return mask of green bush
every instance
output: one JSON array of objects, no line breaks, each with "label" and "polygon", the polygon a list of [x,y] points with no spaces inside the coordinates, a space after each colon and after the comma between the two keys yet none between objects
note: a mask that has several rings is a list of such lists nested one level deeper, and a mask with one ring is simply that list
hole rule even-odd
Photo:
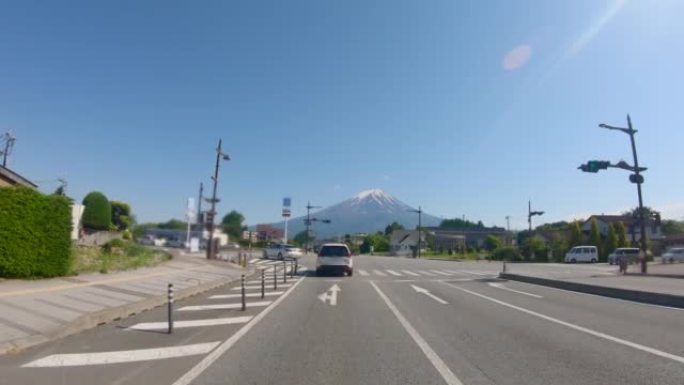
[{"label": "green bush", "polygon": [[91,192],[84,198],[83,203],[85,207],[82,218],[83,227],[94,230],[109,230],[111,225],[112,211],[111,205],[105,195],[99,192]]},{"label": "green bush", "polygon": [[124,230],[122,233],[122,239],[130,241],[133,239],[132,234],[130,230]]},{"label": "green bush", "polygon": [[491,258],[493,260],[518,261],[523,259],[522,255],[518,249],[514,247],[507,246],[505,247],[501,247],[497,249],[492,253]]},{"label": "green bush", "polygon": [[71,203],[66,197],[51,195],[44,195],[32,189],[21,188],[0,188],[0,247],[0,276],[16,278],[61,276],[69,273],[71,265]]}]

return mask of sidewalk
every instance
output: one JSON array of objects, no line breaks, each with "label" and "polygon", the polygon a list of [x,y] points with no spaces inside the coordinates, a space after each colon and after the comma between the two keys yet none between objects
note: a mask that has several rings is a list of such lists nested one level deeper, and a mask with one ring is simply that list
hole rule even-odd
[{"label": "sidewalk", "polygon": [[500,274],[500,278],[524,282],[580,292],[666,306],[684,308],[684,280],[679,274],[684,272],[684,264],[672,265],[649,264],[649,275],[638,274],[638,266],[631,265],[628,270],[628,275],[620,275],[604,267],[588,265],[585,269],[580,265],[570,265],[565,272],[553,271],[538,268],[520,269]]},{"label": "sidewalk", "polygon": [[125,317],[166,303],[169,282],[174,284],[175,298],[178,299],[212,289],[238,279],[244,270],[238,266],[224,261],[208,261],[200,254],[188,254],[179,250],[172,250],[173,259],[156,267],[106,274],[92,274],[41,280],[0,280],[0,355],[66,336],[116,319]]}]

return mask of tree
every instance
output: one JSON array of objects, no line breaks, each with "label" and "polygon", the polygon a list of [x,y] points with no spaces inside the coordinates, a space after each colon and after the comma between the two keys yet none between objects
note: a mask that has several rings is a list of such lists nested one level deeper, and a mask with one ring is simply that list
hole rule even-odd
[{"label": "tree", "polygon": [[313,241],[314,238],[308,235],[306,231],[307,230],[305,230],[296,234],[294,238],[293,239],[293,243],[298,246],[304,246],[308,244],[309,242]]},{"label": "tree", "polygon": [[574,221],[570,226],[570,232],[569,247],[573,247],[584,244],[583,243],[583,236],[582,231],[580,225],[578,221]]},{"label": "tree", "polygon": [[83,205],[85,206],[82,218],[83,227],[92,230],[108,230],[111,224],[112,212],[111,204],[104,194],[97,192],[91,192],[83,199]]},{"label": "tree", "polygon": [[628,239],[626,229],[623,222],[618,222],[616,226],[616,230],[618,241],[618,247],[622,248],[623,247],[629,247],[631,243]]},{"label": "tree", "polygon": [[489,234],[486,238],[484,243],[485,247],[488,251],[492,251],[502,246],[502,241],[499,237]]},{"label": "tree", "polygon": [[111,221],[114,226],[120,231],[122,231],[130,229],[133,223],[133,219],[131,215],[131,209],[129,204],[124,202],[116,201],[111,201],[112,213],[112,217]]},{"label": "tree", "polygon": [[560,222],[555,222],[543,224],[536,227],[535,230],[538,231],[566,231],[570,230],[571,226],[571,224],[565,221],[558,221]]},{"label": "tree", "polygon": [[588,242],[590,246],[591,245],[596,246],[599,252],[599,255],[602,255],[601,251],[603,246],[602,243],[598,223],[595,218],[593,218],[591,224],[591,228]]},{"label": "tree", "polygon": [[187,222],[176,219],[172,219],[166,222],[158,223],[156,227],[160,229],[171,230],[183,230],[187,229]]},{"label": "tree", "polygon": [[244,216],[240,213],[234,210],[233,210],[224,216],[221,224],[223,231],[227,234],[234,240],[240,239],[243,230],[243,226]]},{"label": "tree", "polygon": [[531,259],[533,256],[537,259],[545,258],[545,254],[547,249],[544,241],[541,237],[537,236],[532,236],[527,238],[523,244],[521,249],[522,253],[527,259]]},{"label": "tree", "polygon": [[360,253],[369,253],[372,246],[374,252],[384,252],[389,251],[389,243],[386,237],[383,235],[372,234],[374,235],[369,235],[365,237],[363,242],[360,247]]},{"label": "tree", "polygon": [[481,221],[477,223],[457,218],[452,219],[443,219],[439,226],[440,228],[459,229],[473,229],[485,227],[484,226]]},{"label": "tree", "polygon": [[568,241],[560,233],[556,232],[557,233],[553,233],[552,238],[550,242],[550,246],[554,260],[554,261],[558,262],[562,262],[565,254],[569,250]]},{"label": "tree", "polygon": [[605,243],[604,249],[604,253],[606,257],[616,249],[619,247],[619,242],[617,232],[615,226],[611,223],[608,228],[608,232]]},{"label": "tree", "polygon": [[663,235],[676,235],[684,233],[684,222],[680,221],[672,220],[663,220],[662,223],[662,227],[661,227]]},{"label": "tree", "polygon": [[393,231],[398,230],[403,230],[404,228],[404,226],[395,221],[394,221],[385,228],[385,230],[384,234],[387,236],[391,235]]}]

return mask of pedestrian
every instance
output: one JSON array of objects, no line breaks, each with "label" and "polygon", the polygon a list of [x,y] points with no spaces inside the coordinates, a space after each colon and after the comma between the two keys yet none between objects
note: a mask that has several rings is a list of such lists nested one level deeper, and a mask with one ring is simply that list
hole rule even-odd
[{"label": "pedestrian", "polygon": [[620,272],[622,274],[626,274],[627,270],[628,261],[627,260],[627,256],[624,254],[622,254],[618,256],[618,260]]}]

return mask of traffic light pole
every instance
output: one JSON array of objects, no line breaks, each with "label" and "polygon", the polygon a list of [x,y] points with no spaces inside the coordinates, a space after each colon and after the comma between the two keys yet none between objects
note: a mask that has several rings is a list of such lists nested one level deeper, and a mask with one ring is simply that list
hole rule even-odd
[{"label": "traffic light pole", "polygon": [[627,117],[629,133],[634,163],[634,171],[638,194],[639,212],[639,221],[641,237],[640,240],[640,247],[643,253],[643,258],[641,261],[641,272],[645,274],[647,271],[647,243],[645,227],[645,222],[643,206],[643,200],[641,184],[644,183],[640,173],[637,154],[634,136],[635,130],[633,129],[630,116],[628,115]]}]

